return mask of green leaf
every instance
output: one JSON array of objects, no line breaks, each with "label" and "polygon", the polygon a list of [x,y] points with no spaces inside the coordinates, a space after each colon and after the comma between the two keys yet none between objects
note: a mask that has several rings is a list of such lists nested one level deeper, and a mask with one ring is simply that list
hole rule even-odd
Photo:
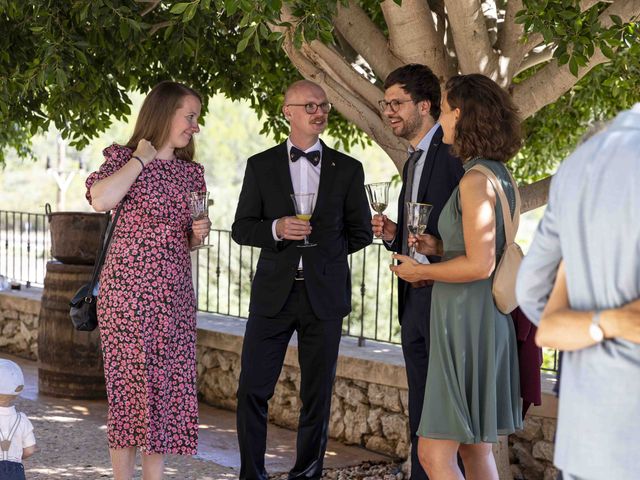
[{"label": "green leaf", "polygon": [[236,0],[225,0],[225,10],[228,16],[233,16],[236,12],[239,6],[239,2]]},{"label": "green leaf", "polygon": [[195,15],[196,11],[197,11],[198,5],[194,3],[188,6],[182,19],[182,22],[185,23],[191,21]]},{"label": "green leaf", "polygon": [[615,58],[615,54],[613,50],[606,43],[602,43],[600,46],[602,53],[608,58],[613,60]]},{"label": "green leaf", "polygon": [[578,76],[579,66],[578,67],[578,62],[575,57],[576,56],[572,56],[569,61],[569,69],[572,74],[576,77]]},{"label": "green leaf", "polygon": [[180,15],[190,6],[190,3],[182,2],[173,5],[170,11],[171,14]]},{"label": "green leaf", "polygon": [[247,47],[250,37],[244,37],[238,44],[237,46],[236,53],[240,53],[244,51]]},{"label": "green leaf", "polygon": [[63,87],[66,85],[67,81],[67,77],[65,73],[62,69],[56,69],[56,79],[58,86]]},{"label": "green leaf", "polygon": [[623,23],[621,17],[617,15],[610,15],[611,20],[615,23],[614,24],[620,27]]}]

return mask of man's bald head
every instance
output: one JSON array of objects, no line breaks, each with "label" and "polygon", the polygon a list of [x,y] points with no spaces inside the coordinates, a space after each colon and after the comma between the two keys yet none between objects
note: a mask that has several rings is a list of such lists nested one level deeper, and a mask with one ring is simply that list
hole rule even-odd
[{"label": "man's bald head", "polygon": [[321,86],[311,81],[307,80],[300,80],[291,84],[287,89],[285,93],[284,102],[285,105],[294,101],[293,99],[305,94],[309,93],[313,93],[320,96],[326,96],[326,94]]},{"label": "man's bald head", "polygon": [[[307,148],[314,144],[327,125],[329,111],[331,107],[327,100],[326,94],[322,87],[315,83],[307,80],[299,80],[290,85],[286,92],[282,111],[290,126],[290,140],[299,148]],[[307,113],[307,109],[311,109],[314,113]]]}]

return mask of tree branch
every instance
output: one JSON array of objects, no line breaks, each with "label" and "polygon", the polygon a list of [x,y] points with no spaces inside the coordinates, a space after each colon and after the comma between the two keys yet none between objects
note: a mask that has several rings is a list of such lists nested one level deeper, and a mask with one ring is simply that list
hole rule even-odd
[{"label": "tree branch", "polygon": [[338,12],[334,20],[334,25],[347,42],[360,54],[379,78],[384,79],[393,70],[403,64],[402,60],[394,55],[389,46],[387,39],[358,4],[354,0],[350,0],[348,7],[344,7],[338,1]]},{"label": "tree branch", "polygon": [[508,0],[505,9],[505,15],[502,23],[498,30],[498,38],[496,44],[496,48],[504,57],[512,58],[516,52],[522,48],[522,44],[518,41],[524,35],[524,29],[523,25],[515,23],[516,13],[523,9],[523,5],[522,0]]},{"label": "tree branch", "polygon": [[491,45],[482,8],[479,0],[445,0],[449,22],[451,27],[460,69],[463,74],[476,73],[482,73],[495,79],[498,62],[498,58]]},{"label": "tree branch", "polygon": [[533,52],[526,56],[522,62],[521,62],[517,72],[515,73],[516,75],[532,67],[541,63],[547,62],[553,58],[553,52],[556,47],[548,46],[537,52]]},{"label": "tree branch", "polygon": [[[611,18],[612,14],[621,17],[623,24],[639,17],[640,15],[640,1],[636,0],[617,0],[612,2],[610,6],[600,14],[599,19],[602,26],[606,28],[610,27],[614,24]],[[585,1],[584,3],[589,3]]]},{"label": "tree branch", "polygon": [[[331,75],[338,71],[344,74],[357,84],[358,88],[364,88],[360,82],[368,82],[362,77],[356,82],[354,77],[359,75],[348,66],[352,74],[346,74],[345,61],[329,70],[324,70],[327,60],[337,53],[330,51],[326,45],[304,44],[302,50],[297,50],[294,46],[292,38],[292,32],[296,27],[297,19],[293,17],[287,7],[283,6],[281,13],[281,17],[284,22],[290,22],[293,26],[289,29],[276,25],[270,25],[271,30],[283,32],[285,36],[283,48],[288,57],[304,78],[311,80],[323,87],[329,99],[340,113],[349,121],[355,124],[380,145],[391,158],[400,172],[406,156],[407,146],[403,144],[401,140],[394,136],[391,130],[382,118],[377,107],[376,101],[370,103],[365,97],[372,95],[370,89],[363,95],[354,94],[352,90],[345,87],[340,76],[336,79]],[[381,98],[381,92],[377,90],[377,99]],[[369,83],[372,88],[377,88]]]},{"label": "tree branch", "polygon": [[161,22],[152,25],[150,30],[149,32],[149,36],[153,36],[156,32],[163,28],[165,28],[173,24],[172,20],[169,20]]},{"label": "tree branch", "polygon": [[392,0],[385,0],[381,5],[382,11],[389,29],[389,35],[391,51],[405,63],[422,63],[428,65],[442,82],[451,75],[450,64],[445,46],[436,30],[430,8],[425,0],[403,0],[402,5],[398,5]]},{"label": "tree branch", "polygon": [[522,201],[521,208],[521,213],[525,213],[546,204],[548,200],[549,189],[552,177],[550,176],[528,185],[519,186]]},{"label": "tree branch", "polygon": [[362,98],[374,108],[377,108],[377,102],[383,98],[383,92],[377,87],[355,71],[351,65],[340,55],[332,48],[319,41],[315,40],[309,44],[303,44],[302,49],[303,53],[323,70],[330,74],[331,77],[342,83],[354,94]]},{"label": "tree branch", "polygon": [[162,0],[134,0],[138,3],[146,3],[151,4],[145,8],[141,13],[140,15],[143,16],[147,15],[149,13],[153,10],[160,4]]},{"label": "tree branch", "polygon": [[550,63],[533,76],[514,86],[512,94],[513,100],[519,109],[522,119],[527,118],[548,104],[552,103],[569,90],[572,86],[597,65],[607,62],[608,58],[598,49],[586,66],[579,69],[577,78],[569,70],[568,64],[559,67],[556,59]]},{"label": "tree branch", "polygon": [[[512,94],[514,101],[519,108],[523,119],[528,117],[545,106],[555,101],[565,93],[592,69],[596,66],[610,60],[598,48],[587,65],[579,69],[578,78],[571,74],[567,65],[560,67],[555,60],[544,67],[533,76],[514,86]],[[617,0],[599,15],[599,21],[605,28],[614,25],[610,15],[618,15],[625,23],[640,15],[640,0]]]}]

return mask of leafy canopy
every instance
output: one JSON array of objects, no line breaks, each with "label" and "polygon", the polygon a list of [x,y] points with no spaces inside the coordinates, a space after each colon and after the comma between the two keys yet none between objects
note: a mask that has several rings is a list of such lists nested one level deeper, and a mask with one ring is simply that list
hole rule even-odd
[{"label": "leafy canopy", "polygon": [[[190,84],[207,97],[219,92],[232,99],[248,99],[263,123],[262,131],[280,140],[289,130],[280,113],[284,88],[300,76],[282,50],[282,34],[272,31],[283,6],[283,0],[193,0],[188,2],[107,0],[0,0],[0,165],[4,162],[3,148],[14,147],[21,156],[29,156],[29,137],[53,125],[79,149],[111,125],[111,115],[118,120],[131,114],[129,91],[147,92],[157,82],[169,78]],[[569,62],[572,71],[585,64],[596,47],[614,60],[596,68],[559,101],[543,109],[525,122],[527,144],[521,155],[517,173],[520,180],[532,180],[545,176],[574,145],[575,140],[592,120],[609,117],[640,99],[638,25],[615,21],[613,28],[603,29],[596,20],[606,3],[581,13],[573,1],[528,0],[517,18],[529,35],[540,32],[548,43],[557,44],[554,54],[561,64]],[[336,12],[338,0],[300,0],[284,2],[301,21],[294,33],[295,45],[316,39],[333,44],[347,56],[347,51],[333,29],[332,18]],[[334,113],[329,131],[344,147],[371,142],[356,126]],[[361,0],[359,4],[384,34],[387,30],[378,0]],[[378,87],[382,83],[365,65],[365,73]],[[532,73],[527,71],[514,79],[515,83]]]}]

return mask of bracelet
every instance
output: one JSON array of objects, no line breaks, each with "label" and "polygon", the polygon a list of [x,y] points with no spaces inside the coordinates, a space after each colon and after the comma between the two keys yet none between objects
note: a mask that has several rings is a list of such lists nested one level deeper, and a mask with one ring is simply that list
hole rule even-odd
[{"label": "bracelet", "polygon": [[144,163],[140,157],[136,155],[133,156],[132,157],[132,158],[138,160],[140,163],[142,167],[142,169],[146,168]]}]

